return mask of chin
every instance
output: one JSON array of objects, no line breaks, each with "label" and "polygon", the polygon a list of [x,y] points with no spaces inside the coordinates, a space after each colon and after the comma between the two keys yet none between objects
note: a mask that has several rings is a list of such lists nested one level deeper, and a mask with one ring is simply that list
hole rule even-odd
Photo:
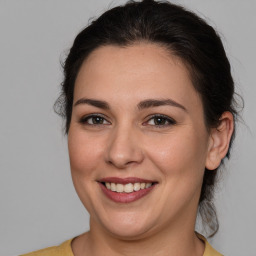
[{"label": "chin", "polygon": [[125,229],[118,228],[113,228],[113,227],[108,229],[108,230],[111,234],[113,236],[122,240],[137,240],[141,238],[144,238],[148,232],[148,230],[144,228],[134,228],[129,226],[129,227]]},{"label": "chin", "polygon": [[153,225],[152,225],[151,221],[145,219],[145,216],[137,216],[124,214],[122,217],[121,213],[119,216],[103,223],[101,223],[101,227],[102,225],[112,236],[117,237],[120,239],[127,240],[132,240],[144,237],[152,228]]}]

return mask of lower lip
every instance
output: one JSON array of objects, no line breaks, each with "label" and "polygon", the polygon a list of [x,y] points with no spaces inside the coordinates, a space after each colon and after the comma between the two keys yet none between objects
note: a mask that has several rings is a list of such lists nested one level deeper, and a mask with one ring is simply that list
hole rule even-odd
[{"label": "lower lip", "polygon": [[114,192],[108,189],[101,183],[99,183],[100,186],[104,194],[110,199],[115,202],[120,203],[130,203],[138,200],[143,197],[147,195],[154,189],[155,185],[152,185],[151,187],[139,190],[140,191],[135,191],[130,193],[126,193]]}]

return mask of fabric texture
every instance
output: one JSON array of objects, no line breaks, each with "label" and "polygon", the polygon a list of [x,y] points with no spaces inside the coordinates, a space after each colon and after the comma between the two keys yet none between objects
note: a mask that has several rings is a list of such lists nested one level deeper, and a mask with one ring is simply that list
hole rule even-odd
[{"label": "fabric texture", "polygon": [[[74,238],[71,239],[64,242],[60,245],[59,246],[55,246],[43,249],[33,252],[27,254],[19,255],[22,256],[74,256],[73,251],[72,253],[71,243]],[[214,249],[212,247],[208,242],[202,235],[198,234],[198,237],[205,242],[205,250],[203,256],[223,256],[223,255],[219,253]]]},{"label": "fabric texture", "polygon": [[55,246],[43,249],[26,254],[20,255],[21,256],[74,256],[73,251],[72,253],[71,243],[74,238],[71,239],[64,242],[60,245],[59,246]]}]

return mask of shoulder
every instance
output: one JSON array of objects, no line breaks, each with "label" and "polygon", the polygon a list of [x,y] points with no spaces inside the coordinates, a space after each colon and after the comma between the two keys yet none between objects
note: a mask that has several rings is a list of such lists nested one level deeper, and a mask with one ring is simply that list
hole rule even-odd
[{"label": "shoulder", "polygon": [[216,251],[210,244],[205,237],[200,234],[197,233],[197,235],[203,242],[204,240],[205,246],[205,250],[203,256],[223,256],[223,255]]},{"label": "shoulder", "polygon": [[223,255],[216,251],[208,242],[209,241],[205,241],[205,251],[203,256],[223,256]]},{"label": "shoulder", "polygon": [[19,255],[22,256],[74,256],[72,251],[71,244],[73,238],[62,243],[61,245],[57,246],[50,247],[36,251],[27,254]]}]

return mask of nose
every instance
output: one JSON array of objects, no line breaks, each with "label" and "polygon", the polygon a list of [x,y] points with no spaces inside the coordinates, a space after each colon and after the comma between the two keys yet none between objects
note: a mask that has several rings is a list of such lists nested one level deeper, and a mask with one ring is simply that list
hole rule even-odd
[{"label": "nose", "polygon": [[107,163],[112,165],[119,169],[124,169],[132,165],[141,163],[144,157],[142,149],[139,138],[140,136],[136,130],[129,127],[116,127],[110,136],[106,153],[106,159]]}]

